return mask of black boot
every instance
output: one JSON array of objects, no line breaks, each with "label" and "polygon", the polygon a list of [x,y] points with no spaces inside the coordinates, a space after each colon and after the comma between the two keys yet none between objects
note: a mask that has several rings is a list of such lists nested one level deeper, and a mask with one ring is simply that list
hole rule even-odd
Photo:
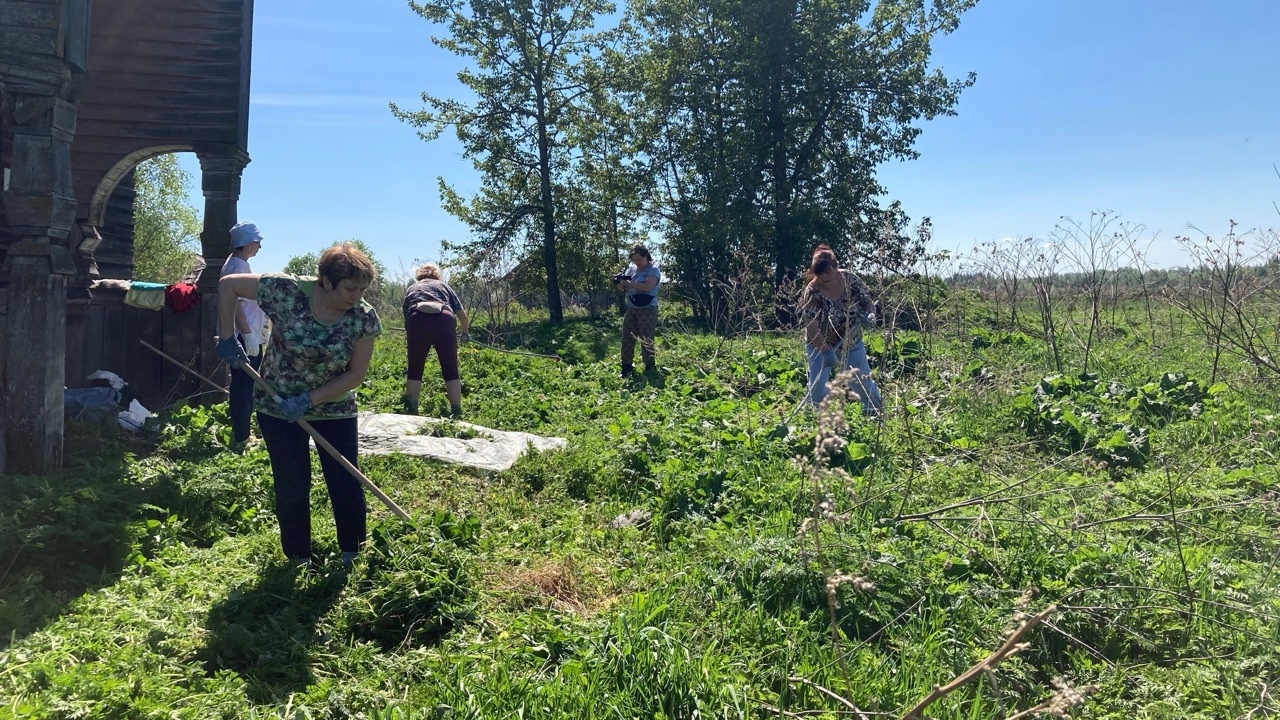
[{"label": "black boot", "polygon": [[652,359],[644,363],[644,372],[647,374],[653,374],[655,371],[655,363]]},{"label": "black boot", "polygon": [[633,366],[629,364],[623,364],[621,367],[621,377],[625,379],[629,377],[633,374]]}]

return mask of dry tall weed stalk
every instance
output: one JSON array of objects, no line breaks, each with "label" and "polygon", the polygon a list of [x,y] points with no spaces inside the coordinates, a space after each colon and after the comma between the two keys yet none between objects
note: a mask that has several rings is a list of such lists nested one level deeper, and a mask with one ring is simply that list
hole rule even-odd
[{"label": "dry tall weed stalk", "polygon": [[[837,618],[839,588],[846,585],[861,593],[875,592],[875,584],[865,576],[829,566],[822,541],[822,525],[833,525],[849,520],[850,514],[837,507],[837,497],[850,497],[857,501],[854,479],[842,468],[833,466],[848,445],[849,425],[844,412],[849,402],[861,402],[858,393],[849,384],[854,378],[854,369],[841,371],[832,381],[829,394],[818,408],[818,428],[811,458],[797,457],[796,461],[804,470],[813,494],[813,512],[802,524],[799,533],[812,538],[816,557],[827,578],[824,585],[832,643],[842,673],[847,695],[852,689],[842,637]],[[901,716],[903,720],[918,720],[927,707],[983,675],[994,681],[994,669],[1005,660],[1031,646],[1023,639],[1030,631],[1046,621],[1058,608],[1052,605],[1034,614],[1026,611],[1033,594],[1028,590],[1016,602],[1013,623],[1001,645],[987,657],[944,685],[935,686],[932,691]],[[1067,718],[1070,709],[1082,703],[1087,695],[1097,689],[1091,686],[1072,687],[1060,679],[1054,679],[1051,697],[1033,707],[1011,716],[1010,720],[1038,715]],[[848,697],[820,688],[826,694],[836,699],[856,716],[867,717]],[[791,679],[811,684],[802,678]]]},{"label": "dry tall weed stalk", "polygon": [[1201,242],[1188,237],[1177,238],[1197,264],[1188,274],[1186,285],[1169,298],[1191,318],[1214,353],[1210,382],[1216,382],[1223,354],[1230,354],[1242,359],[1273,377],[1280,376],[1280,325],[1277,320],[1280,301],[1280,235],[1272,231],[1237,234],[1233,220],[1225,237],[1216,238],[1206,235]]},{"label": "dry tall weed stalk", "polygon": [[[1057,611],[1057,607],[1052,605],[1037,613],[1031,614],[1022,609],[1016,609],[1014,617],[1015,625],[1007,635],[1003,644],[984,659],[956,677],[945,685],[934,686],[933,690],[902,716],[901,720],[916,720],[923,717],[924,710],[932,704],[967,684],[990,672],[1006,659],[1030,647],[1030,643],[1022,641],[1025,635]],[[1034,714],[1048,714],[1058,717],[1065,717],[1068,710],[1083,701],[1084,697],[1095,689],[1091,686],[1072,688],[1059,680],[1054,680],[1055,692],[1049,699],[1035,707],[1014,715],[1010,719],[1028,717]],[[1024,594],[1018,603],[1023,606],[1029,601],[1029,594]]]},{"label": "dry tall weed stalk", "polygon": [[[847,446],[846,436],[849,430],[844,408],[851,402],[861,403],[861,396],[850,386],[856,371],[848,367],[831,378],[829,393],[818,407],[818,426],[811,458],[797,457],[796,461],[805,472],[813,492],[813,514],[802,523],[798,533],[813,539],[815,556],[826,577],[824,588],[831,635],[847,692],[852,689],[837,617],[839,587],[848,585],[858,592],[874,592],[874,584],[864,577],[829,566],[822,542],[822,525],[838,523],[848,519],[849,515],[838,511],[832,485],[837,485],[848,495],[856,499],[853,478],[843,468],[835,467],[834,463]],[[842,702],[856,713],[862,714],[850,700],[842,698]]]}]

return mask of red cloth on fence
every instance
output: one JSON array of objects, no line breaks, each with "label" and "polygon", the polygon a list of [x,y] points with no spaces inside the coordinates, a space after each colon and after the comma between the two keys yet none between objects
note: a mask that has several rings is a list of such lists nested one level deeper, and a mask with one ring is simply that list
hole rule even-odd
[{"label": "red cloth on fence", "polygon": [[164,291],[166,304],[173,312],[184,313],[198,306],[202,300],[194,284],[188,282],[184,282],[167,286]]}]

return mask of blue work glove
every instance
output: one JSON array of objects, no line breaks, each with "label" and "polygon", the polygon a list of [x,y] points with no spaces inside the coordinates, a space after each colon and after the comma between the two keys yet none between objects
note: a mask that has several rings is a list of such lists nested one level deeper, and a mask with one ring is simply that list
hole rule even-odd
[{"label": "blue work glove", "polygon": [[282,400],[278,402],[278,406],[283,418],[290,422],[298,422],[312,406],[312,404],[309,393],[303,393]]},{"label": "blue work glove", "polygon": [[248,363],[248,358],[242,346],[234,335],[219,340],[216,345],[216,351],[219,358],[226,361],[233,368],[239,368]]},{"label": "blue work glove", "polygon": [[459,341],[461,344],[465,344],[469,342],[471,338],[469,332],[465,331],[459,334]]}]

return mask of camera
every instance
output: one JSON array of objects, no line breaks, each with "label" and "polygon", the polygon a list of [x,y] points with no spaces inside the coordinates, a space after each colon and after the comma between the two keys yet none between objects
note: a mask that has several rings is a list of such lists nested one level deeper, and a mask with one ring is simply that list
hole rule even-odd
[{"label": "camera", "polygon": [[620,283],[624,280],[628,279],[628,276],[625,271],[622,271],[612,276],[612,282],[616,285]]}]

